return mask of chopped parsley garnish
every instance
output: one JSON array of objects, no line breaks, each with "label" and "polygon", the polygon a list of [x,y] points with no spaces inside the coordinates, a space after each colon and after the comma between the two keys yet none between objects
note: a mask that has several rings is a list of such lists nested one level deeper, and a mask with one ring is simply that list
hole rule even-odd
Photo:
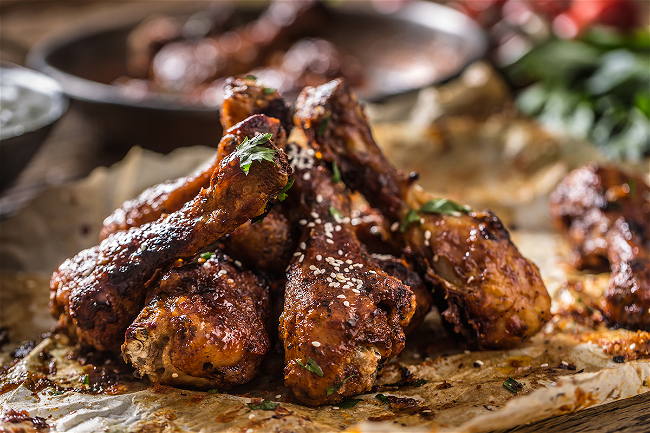
[{"label": "chopped parsley garnish", "polygon": [[503,383],[504,387],[510,391],[516,394],[518,393],[518,391],[523,389],[523,385],[510,377]]},{"label": "chopped parsley garnish", "polygon": [[260,410],[271,411],[276,409],[279,405],[279,403],[275,403],[267,400],[263,400],[262,403],[255,405],[251,403],[246,404],[250,409],[255,410]]},{"label": "chopped parsley garnish", "polygon": [[89,385],[90,384],[89,375],[87,374],[84,375],[80,377],[80,382],[85,385]]},{"label": "chopped parsley garnish", "polygon": [[374,397],[377,399],[385,403],[390,403],[388,398],[384,395],[382,394],[378,394]]},{"label": "chopped parsley garnish", "polygon": [[631,196],[635,195],[636,191],[636,182],[634,179],[630,179],[627,183],[628,183],[629,191],[629,195]]},{"label": "chopped parsley garnish", "polygon": [[330,110],[321,121],[320,121],[317,133],[320,136],[324,135],[327,129],[330,117],[331,117],[332,113]]},{"label": "chopped parsley garnish", "polygon": [[257,77],[253,75],[250,74],[246,76],[245,79],[252,80],[257,80]]},{"label": "chopped parsley garnish", "polygon": [[267,95],[270,94],[274,93],[277,90],[273,88],[264,87],[266,88],[263,88],[263,93]]},{"label": "chopped parsley garnish", "polygon": [[328,396],[334,393],[340,389],[348,380],[356,376],[356,374],[353,375],[346,378],[342,381],[337,383],[330,387],[326,387],[327,396]]},{"label": "chopped parsley garnish", "polygon": [[351,408],[357,405],[363,399],[358,399],[352,398],[354,399],[349,399],[342,402],[336,405],[340,408]]},{"label": "chopped parsley garnish", "polygon": [[295,360],[300,366],[308,371],[313,373],[321,377],[324,375],[322,370],[315,361],[311,358],[307,358],[307,360],[306,364],[303,364],[299,359],[295,359]]},{"label": "chopped parsley garnish", "polygon": [[240,167],[245,174],[248,174],[251,164],[255,161],[265,161],[275,162],[274,158],[276,151],[262,146],[260,145],[267,143],[271,138],[273,134],[267,133],[255,136],[252,140],[247,137],[238,145],[234,154],[240,158]]},{"label": "chopped parsley garnish", "polygon": [[51,394],[49,395],[61,395],[65,393],[65,391],[59,390],[52,390],[48,392]]},{"label": "chopped parsley garnish", "polygon": [[211,258],[211,257],[215,255],[215,253],[213,252],[205,252],[201,254],[200,257],[201,258],[205,260],[207,260]]},{"label": "chopped parsley garnish", "polygon": [[207,391],[207,392],[211,394],[215,394],[219,393],[219,390],[217,389],[211,389]]},{"label": "chopped parsley garnish", "polygon": [[428,380],[424,379],[419,379],[413,383],[413,386],[418,387],[419,387],[429,382]]},{"label": "chopped parsley garnish", "polygon": [[411,209],[407,214],[402,222],[401,226],[400,227],[400,232],[405,232],[410,224],[417,221],[417,222],[421,221],[419,216],[416,212],[415,210]]},{"label": "chopped parsley garnish", "polygon": [[336,161],[332,162],[332,169],[333,175],[332,179],[334,183],[338,183],[341,182],[341,173],[339,168],[336,162],[334,162]]},{"label": "chopped parsley garnish", "polygon": [[290,179],[282,190],[278,193],[277,197],[279,201],[283,201],[288,197],[287,192],[292,186],[293,185],[295,180],[294,179]]},{"label": "chopped parsley garnish", "polygon": [[425,213],[433,213],[450,215],[454,215],[471,211],[470,206],[462,205],[453,201],[443,198],[439,198],[430,200],[421,207],[419,211]]},{"label": "chopped parsley garnish", "polygon": [[343,214],[337,209],[333,206],[330,206],[329,209],[330,214],[334,217],[337,217],[341,219],[343,218]]}]

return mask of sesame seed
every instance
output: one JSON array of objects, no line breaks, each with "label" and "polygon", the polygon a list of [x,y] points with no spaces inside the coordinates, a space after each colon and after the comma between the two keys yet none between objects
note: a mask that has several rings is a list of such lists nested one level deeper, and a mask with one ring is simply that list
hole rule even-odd
[{"label": "sesame seed", "polygon": [[637,344],[634,343],[630,344],[629,348],[630,350],[634,350],[636,346],[636,345]]},{"label": "sesame seed", "polygon": [[316,202],[320,204],[321,203],[323,202],[323,196],[320,194],[318,194],[316,198]]},{"label": "sesame seed", "polygon": [[420,225],[424,224],[425,222],[424,218],[420,218]]},{"label": "sesame seed", "polygon": [[178,373],[172,373],[172,377],[174,378],[178,378],[179,374],[178,376]]},{"label": "sesame seed", "polygon": [[292,255],[295,257],[300,256],[302,253],[298,251],[299,252],[296,252]]},{"label": "sesame seed", "polygon": [[431,237],[431,232],[430,230],[426,230],[424,234],[425,239],[429,240]]},{"label": "sesame seed", "polygon": [[280,399],[282,396],[283,395],[279,394],[275,396],[276,399]]},{"label": "sesame seed", "polygon": [[314,266],[314,265],[310,265],[309,268],[311,270],[316,270],[319,269]]},{"label": "sesame seed", "polygon": [[322,258],[322,257],[319,253],[316,257],[316,258],[319,262]]},{"label": "sesame seed", "polygon": [[311,214],[312,218],[317,219],[315,218],[319,218],[319,214],[315,212],[311,212]]},{"label": "sesame seed", "polygon": [[329,239],[326,239],[326,242],[329,244],[334,244],[333,240]]},{"label": "sesame seed", "polygon": [[362,293],[357,289],[352,289],[353,292],[357,294],[358,294]]},{"label": "sesame seed", "polygon": [[301,219],[300,221],[299,219],[299,224],[303,226],[307,224],[309,222],[305,219]]},{"label": "sesame seed", "polygon": [[399,226],[399,222],[395,221],[390,227],[390,231],[392,232],[396,232],[398,230]]},{"label": "sesame seed", "polygon": [[470,282],[474,281],[475,277],[474,276],[470,276],[467,281],[467,283],[472,283]]},{"label": "sesame seed", "polygon": [[304,259],[305,256],[303,255],[302,254],[298,260],[301,264],[302,263]]},{"label": "sesame seed", "polygon": [[544,367],[548,367],[549,364],[547,363],[543,363],[545,364],[541,364],[541,367],[546,368]]},{"label": "sesame seed", "polygon": [[569,365],[568,362],[564,361],[561,361],[561,364],[565,366],[568,366]]},{"label": "sesame seed", "polygon": [[372,274],[376,274],[376,272],[372,270],[370,270],[369,273]]},{"label": "sesame seed", "polygon": [[466,354],[470,354],[471,352],[468,350],[464,350],[465,355]]},{"label": "sesame seed", "polygon": [[317,341],[312,341],[312,345],[315,347],[320,347],[321,345],[321,343]]},{"label": "sesame seed", "polygon": [[242,263],[238,260],[235,260],[234,263],[234,265],[238,267],[242,267]]},{"label": "sesame seed", "polygon": [[343,255],[343,251],[339,249],[338,252],[339,255]]},{"label": "sesame seed", "polygon": [[248,416],[249,420],[253,420],[255,418],[255,414],[252,414],[252,413]]},{"label": "sesame seed", "polygon": [[219,277],[223,275],[227,274],[227,271],[223,270],[220,270],[217,275]]},{"label": "sesame seed", "polygon": [[352,260],[348,259],[349,260],[346,260],[347,265],[348,264],[352,264],[353,263]]},{"label": "sesame seed", "polygon": [[309,222],[307,225],[308,228],[311,228],[315,227],[315,223],[313,222]]},{"label": "sesame seed", "polygon": [[335,231],[337,232],[341,230],[341,226],[337,224],[335,227]]},{"label": "sesame seed", "polygon": [[333,406],[332,409],[336,410],[341,409],[337,406]]},{"label": "sesame seed", "polygon": [[227,283],[232,284],[234,283],[234,280],[233,279],[229,279],[228,278]]},{"label": "sesame seed", "polygon": [[346,298],[345,295],[341,295],[343,294],[339,295],[338,294],[337,298],[344,299]]},{"label": "sesame seed", "polygon": [[306,247],[306,243],[305,242],[301,242],[300,245],[300,247],[303,251]]},{"label": "sesame seed", "polygon": [[323,221],[319,218],[316,218],[314,221],[315,224],[321,224],[322,222]]},{"label": "sesame seed", "polygon": [[427,247],[431,246],[430,245],[430,241],[427,239],[424,240],[424,245]]},{"label": "sesame seed", "polygon": [[350,305],[348,301],[347,300],[343,302],[344,306],[349,307],[349,305]]},{"label": "sesame seed", "polygon": [[303,174],[302,179],[306,181],[310,179],[310,174],[311,173],[307,172]]},{"label": "sesame seed", "polygon": [[478,360],[476,360],[473,365],[478,368],[484,366],[484,363],[482,361]]},{"label": "sesame seed", "polygon": [[329,277],[327,277],[326,281],[330,283],[333,282],[333,279]]},{"label": "sesame seed", "polygon": [[433,260],[434,262],[438,262],[439,259],[439,255],[435,254],[437,255],[434,255]]}]

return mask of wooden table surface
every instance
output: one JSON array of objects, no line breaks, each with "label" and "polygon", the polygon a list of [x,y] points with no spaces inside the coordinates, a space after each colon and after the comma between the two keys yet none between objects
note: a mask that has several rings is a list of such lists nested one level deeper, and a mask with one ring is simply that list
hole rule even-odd
[{"label": "wooden table surface", "polygon": [[[67,113],[55,127],[32,160],[13,185],[0,193],[0,217],[10,215],[47,187],[72,181],[87,176],[96,166],[107,166],[122,159],[124,152],[111,152],[104,148],[94,136],[92,128],[88,125],[73,102]],[[130,2],[110,1],[27,1],[1,0],[0,5],[0,60],[23,65],[29,48],[37,41],[51,32],[79,22],[89,17],[96,17],[118,11],[140,13],[144,10],[154,10],[167,5],[164,1]],[[639,396],[514,428],[506,431],[521,433],[544,432],[595,432],[602,433],[625,432],[650,432],[650,392]]]}]

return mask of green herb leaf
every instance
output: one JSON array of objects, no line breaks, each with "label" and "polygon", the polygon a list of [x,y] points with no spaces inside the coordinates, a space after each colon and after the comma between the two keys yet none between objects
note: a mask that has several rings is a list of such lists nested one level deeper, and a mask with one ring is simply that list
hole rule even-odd
[{"label": "green herb leaf", "polygon": [[423,385],[429,382],[428,380],[424,379],[419,379],[413,383],[413,386],[418,387]]},{"label": "green herb leaf", "polygon": [[385,403],[390,403],[388,398],[384,395],[382,394],[378,394],[374,397],[377,399]]},{"label": "green herb leaf", "polygon": [[295,359],[296,362],[303,368],[319,376],[319,377],[323,377],[324,375],[322,370],[315,361],[311,358],[307,358],[307,360],[306,364],[303,364],[299,359]]},{"label": "green herb leaf", "polygon": [[327,396],[328,396],[334,393],[340,389],[348,380],[356,376],[356,374],[346,378],[342,381],[337,383],[330,387],[326,387]]},{"label": "green herb leaf", "polygon": [[265,161],[275,162],[274,158],[276,151],[262,146],[261,145],[266,143],[270,140],[272,136],[270,133],[256,135],[254,138],[250,140],[246,136],[244,139],[236,148],[235,154],[240,160],[240,167],[245,174],[248,174],[251,164],[255,161]]},{"label": "green herb leaf", "polygon": [[263,88],[263,93],[267,95],[270,94],[274,93],[277,90],[273,88],[264,87],[266,88]]},{"label": "green herb leaf", "polygon": [[87,374],[84,375],[80,377],[80,382],[85,385],[89,385],[90,384],[89,375]]},{"label": "green herb leaf", "polygon": [[329,121],[330,118],[333,112],[329,111],[321,121],[320,121],[317,133],[317,135],[321,136],[325,134]]},{"label": "green herb leaf", "polygon": [[219,393],[219,390],[217,389],[211,389],[207,391],[207,392],[211,394],[215,394]]},{"label": "green herb leaf", "polygon": [[341,173],[339,168],[336,162],[334,162],[336,161],[332,162],[332,169],[333,175],[332,179],[334,183],[338,183],[341,182]]},{"label": "green herb leaf", "polygon": [[329,210],[330,214],[334,217],[338,217],[340,219],[344,218],[343,214],[334,207],[330,205]]},{"label": "green herb leaf", "polygon": [[430,213],[442,214],[451,215],[456,215],[462,213],[466,213],[472,210],[469,206],[459,204],[453,201],[443,198],[437,198],[439,199],[434,199],[427,202],[420,208],[419,212]]},{"label": "green herb leaf", "polygon": [[211,257],[215,255],[215,253],[213,252],[205,252],[200,255],[200,258],[207,260],[211,258]]},{"label": "green herb leaf", "polygon": [[419,225],[420,217],[412,208],[407,214],[404,219],[400,227],[400,232],[405,232],[410,224],[417,221]]},{"label": "green herb leaf", "polygon": [[356,399],[352,398],[354,399],[349,399],[342,402],[336,405],[340,408],[351,408],[357,405],[363,399]]},{"label": "green herb leaf", "polygon": [[267,400],[263,400],[263,402],[257,405],[250,403],[247,404],[248,407],[253,410],[260,410],[271,411],[276,409],[279,405],[279,403],[275,403]]},{"label": "green herb leaf", "polygon": [[268,212],[266,212],[261,215],[258,216],[251,219],[251,223],[253,224],[262,223],[268,214]]},{"label": "green herb leaf", "polygon": [[291,188],[294,183],[295,179],[290,179],[282,190],[278,193],[277,197],[280,202],[284,201],[288,196],[286,193]]},{"label": "green herb leaf", "polygon": [[523,385],[510,377],[503,383],[504,387],[510,391],[516,394],[517,394],[519,390],[523,389]]},{"label": "green herb leaf", "polygon": [[636,181],[633,179],[628,180],[629,194],[631,196],[635,195],[636,191]]},{"label": "green herb leaf", "polygon": [[59,390],[52,390],[48,392],[51,394],[49,395],[61,395],[65,393],[65,391]]},{"label": "green herb leaf", "polygon": [[250,80],[257,80],[257,77],[251,74],[250,74],[246,76],[245,79]]}]

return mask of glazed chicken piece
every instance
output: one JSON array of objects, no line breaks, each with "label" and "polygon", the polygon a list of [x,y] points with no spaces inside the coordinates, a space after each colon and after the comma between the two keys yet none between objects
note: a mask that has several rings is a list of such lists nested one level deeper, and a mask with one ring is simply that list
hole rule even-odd
[{"label": "glazed chicken piece", "polygon": [[344,186],[333,182],[331,172],[322,166],[297,170],[294,184],[288,199],[304,230],[299,248],[288,270],[284,309],[280,319],[280,334],[285,350],[285,383],[299,400],[308,405],[315,405],[338,402],[350,396],[369,391],[373,385],[379,368],[386,361],[394,357],[403,349],[405,342],[404,331],[415,311],[415,297],[408,287],[382,271],[366,253],[356,237],[350,223],[350,202]]},{"label": "glazed chicken piece", "polygon": [[145,307],[126,331],[126,340],[122,348],[124,359],[133,365],[140,377],[147,375],[152,382],[177,386],[223,390],[249,381],[258,373],[263,356],[268,352],[270,345],[265,323],[269,309],[269,292],[266,283],[249,271],[244,270],[224,254],[218,252],[202,263],[193,263],[172,269],[165,273],[156,287],[149,291]]},{"label": "glazed chicken piece", "polygon": [[59,324],[78,336],[81,341],[101,350],[119,350],[125,330],[134,320],[144,303],[146,284],[161,270],[168,268],[178,259],[189,259],[249,219],[265,213],[271,201],[287,183],[290,171],[285,154],[270,141],[263,145],[274,151],[275,162],[253,162],[247,176],[240,167],[240,158],[247,156],[238,150],[224,160],[213,174],[209,189],[204,189],[193,199],[176,212],[163,216],[155,222],[113,234],[96,246],[81,252],[74,257],[65,261],[53,274],[50,285],[50,308],[53,315],[59,318]]},{"label": "glazed chicken piece", "polygon": [[[100,242],[112,233],[157,220],[161,215],[179,210],[184,204],[196,196],[202,188],[207,188],[213,173],[221,161],[232,152],[245,136],[253,137],[256,132],[272,134],[276,143],[284,142],[278,138],[285,133],[280,131],[280,123],[287,123],[286,118],[290,116],[290,106],[275,92],[264,92],[264,87],[254,80],[246,78],[233,78],[228,80],[225,90],[227,96],[223,103],[221,114],[223,128],[226,132],[219,144],[217,158],[187,176],[165,182],[147,189],[137,197],[126,202],[105,219],[100,235]],[[256,114],[265,114],[271,117],[281,118],[279,123],[259,115],[245,123],[244,120]]]},{"label": "glazed chicken piece", "polygon": [[[460,206],[450,212],[448,208],[443,213],[423,212],[420,208],[433,198],[413,184],[416,175],[403,175],[387,161],[374,141],[365,114],[344,80],[338,79],[324,85],[303,90],[296,104],[296,122],[326,161],[336,162],[346,186],[361,192],[372,206],[380,210],[395,229],[404,227],[403,246],[408,247],[426,281],[433,286],[436,303],[446,321],[471,344],[479,348],[505,348],[514,347],[540,330],[550,316],[550,298],[536,266],[523,257],[511,241],[507,230],[491,212],[470,212]],[[435,201],[426,206],[435,211]]]},{"label": "glazed chicken piece", "polygon": [[576,266],[580,269],[589,268],[600,270],[607,264],[612,269],[609,285],[603,301],[603,313],[611,325],[632,329],[650,330],[650,188],[641,177],[628,174],[620,169],[589,164],[573,171],[562,180],[551,195],[551,212],[557,225],[574,249]]}]

